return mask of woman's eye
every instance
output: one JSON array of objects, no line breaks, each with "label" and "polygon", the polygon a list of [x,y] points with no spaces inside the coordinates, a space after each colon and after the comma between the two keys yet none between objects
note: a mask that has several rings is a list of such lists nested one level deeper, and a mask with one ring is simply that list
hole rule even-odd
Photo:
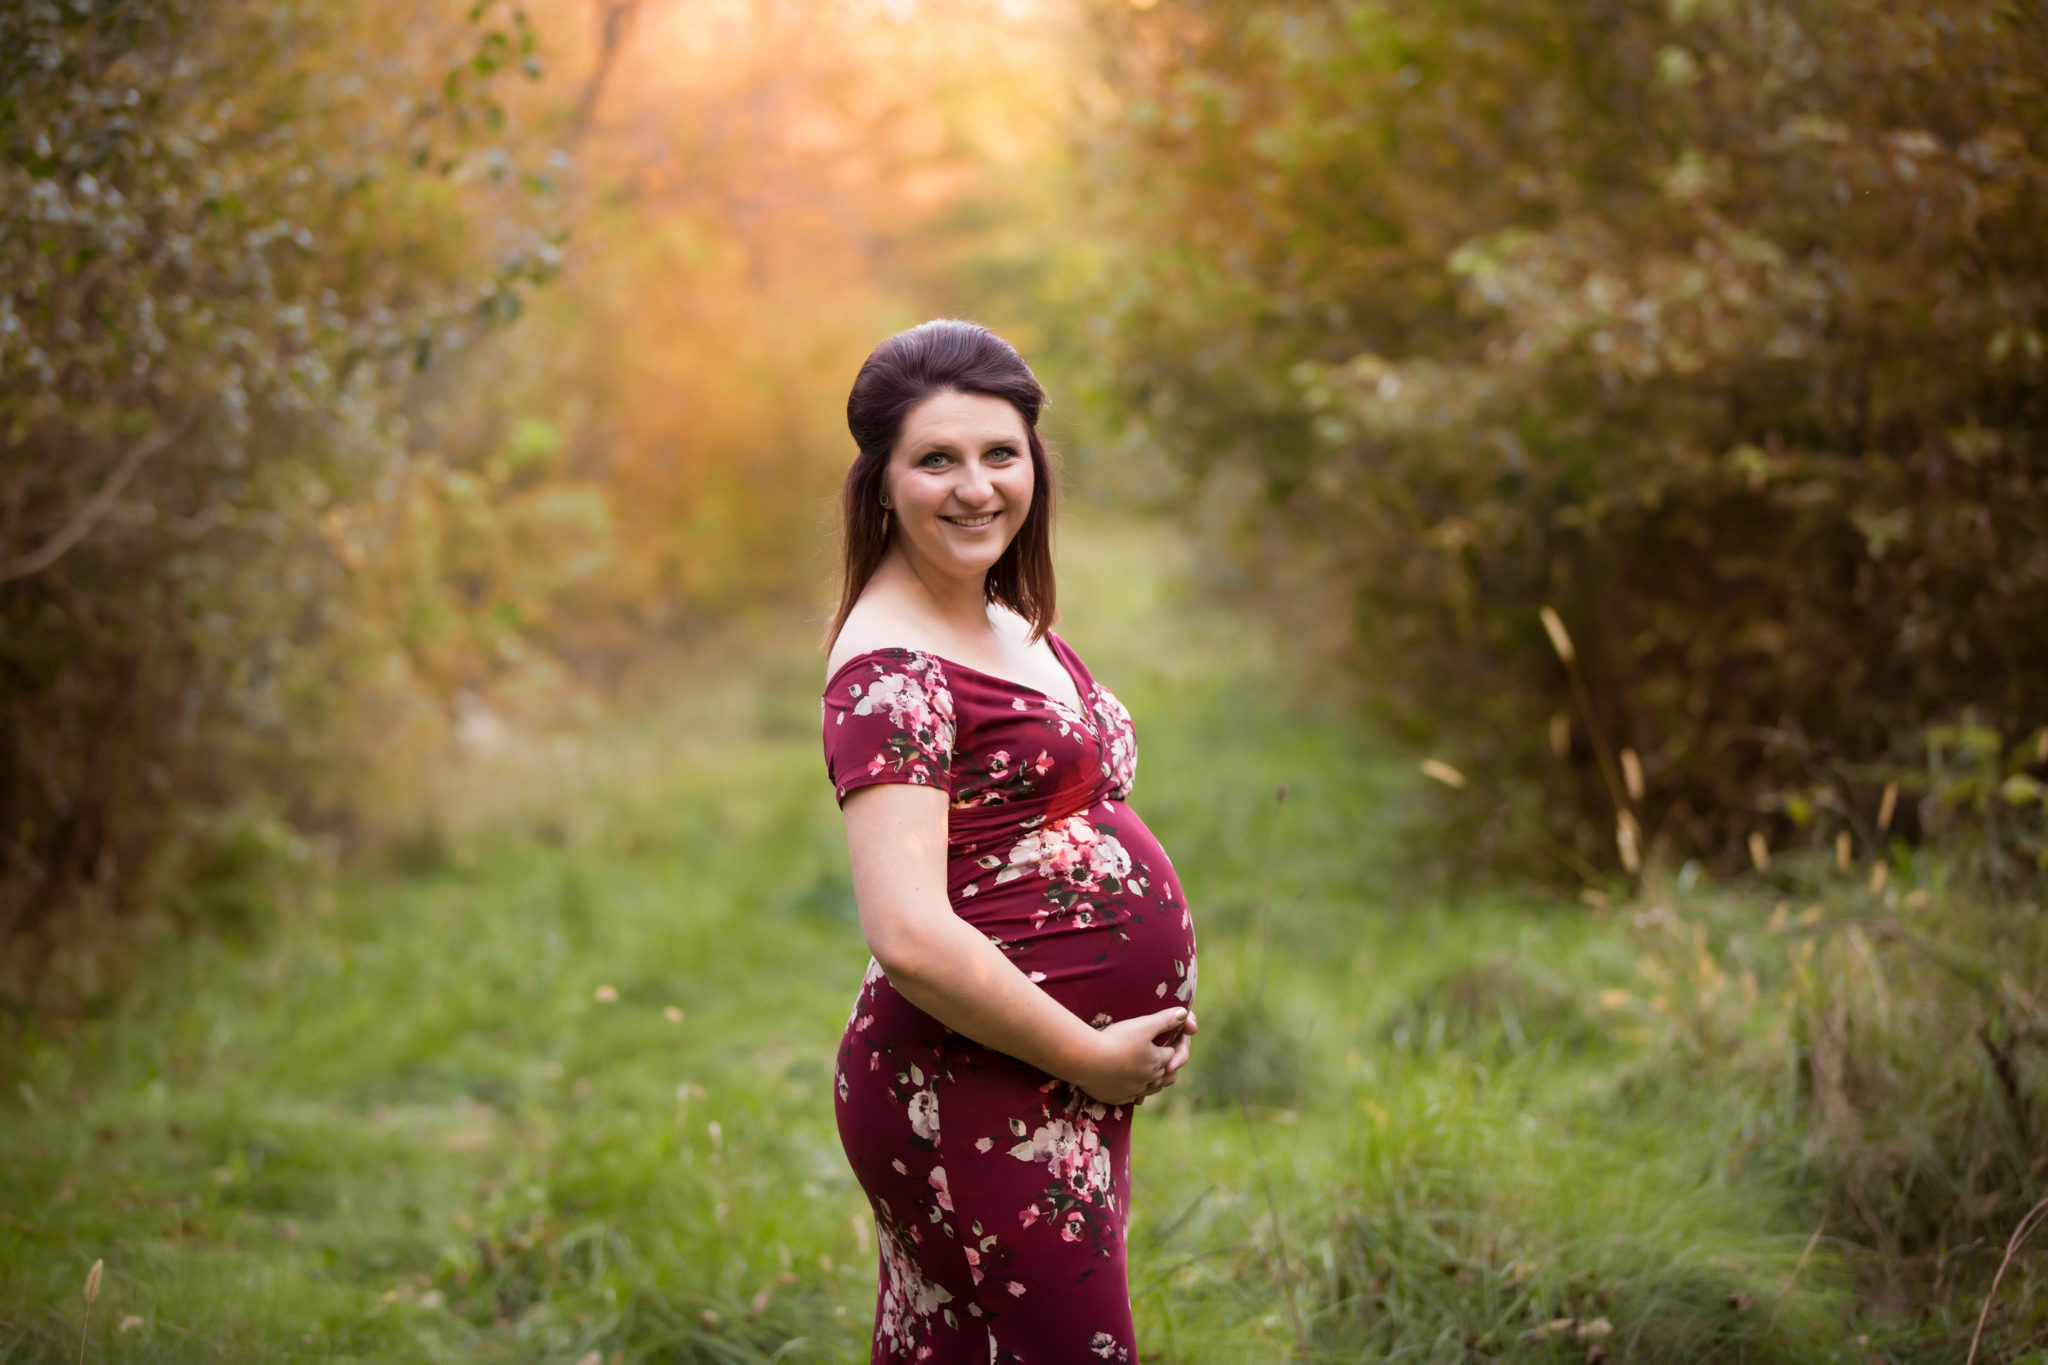
[{"label": "woman's eye", "polygon": [[1006,447],[998,447],[989,451],[985,458],[991,461],[1002,462],[1016,458],[1017,453],[1014,449]]},{"label": "woman's eye", "polygon": [[921,467],[930,468],[938,468],[943,466],[949,458],[942,452],[931,452],[919,462]]}]

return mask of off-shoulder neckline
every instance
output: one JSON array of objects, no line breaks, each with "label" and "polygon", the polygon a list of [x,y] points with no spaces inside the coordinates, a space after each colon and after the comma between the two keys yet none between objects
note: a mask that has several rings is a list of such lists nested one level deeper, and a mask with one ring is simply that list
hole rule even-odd
[{"label": "off-shoulder neckline", "polygon": [[[861,661],[876,655],[921,655],[939,662],[946,670],[970,674],[1040,698],[1068,710],[1062,700],[1026,683],[980,670],[950,659],[933,651],[903,646],[881,646],[853,656],[828,678],[826,685],[828,691],[846,671]],[[1079,656],[1053,632],[1048,631],[1046,636],[1056,659],[1074,687],[1080,707],[1076,714],[1085,721],[1088,717],[1090,688],[1083,685],[1081,676],[1077,676],[1074,664],[1080,664]],[[1082,673],[1086,673],[1085,664],[1081,664]]]}]

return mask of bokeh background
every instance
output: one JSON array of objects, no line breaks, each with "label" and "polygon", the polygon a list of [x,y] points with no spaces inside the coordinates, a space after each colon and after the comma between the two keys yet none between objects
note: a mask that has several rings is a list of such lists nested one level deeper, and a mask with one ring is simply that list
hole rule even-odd
[{"label": "bokeh background", "polygon": [[0,1360],[864,1360],[875,1286],[872,1233],[830,1127],[832,1046],[865,960],[815,729],[849,378],[875,340],[930,316],[973,316],[1015,341],[1046,382],[1064,481],[1061,629],[1138,716],[1141,803],[1199,909],[1205,1024],[1193,1070],[1140,1123],[1132,1291],[1148,1360],[1902,1362],[2048,1360],[2048,924],[2048,12],[1982,0],[568,0],[440,6],[369,0],[24,0],[0,15]]}]

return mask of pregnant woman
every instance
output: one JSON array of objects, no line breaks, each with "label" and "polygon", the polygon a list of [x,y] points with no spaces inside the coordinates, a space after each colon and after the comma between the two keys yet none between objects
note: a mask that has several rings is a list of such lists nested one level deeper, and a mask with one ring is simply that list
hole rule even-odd
[{"label": "pregnant woman", "polygon": [[847,409],[859,453],[843,485],[845,584],[833,631],[822,719],[826,761],[844,815],[860,921],[873,958],[837,1055],[836,1110],[843,1145],[876,1215],[881,1266],[872,1359],[955,1365],[1061,1365],[1136,1360],[1125,1268],[1132,1107],[1171,1083],[1187,1057],[1197,970],[1191,918],[1168,858],[1127,802],[1137,761],[1130,715],[1050,627],[1056,602],[1050,550],[1055,487],[1036,422],[1045,394],[1016,351],[984,327],[938,320],[887,339],[861,367]]}]

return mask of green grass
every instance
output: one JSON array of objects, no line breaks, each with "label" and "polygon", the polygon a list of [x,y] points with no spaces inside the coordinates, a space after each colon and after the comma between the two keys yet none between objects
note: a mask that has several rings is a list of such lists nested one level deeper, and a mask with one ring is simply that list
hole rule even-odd
[{"label": "green grass", "polygon": [[[713,641],[660,704],[469,777],[475,811],[399,862],[347,872],[254,950],[199,943],[166,954],[104,1018],[21,1026],[0,1052],[0,1363],[77,1359],[86,1267],[107,1260],[87,1360],[511,1360],[864,1361],[875,1274],[864,1205],[837,1149],[827,1084],[839,1029],[865,963],[815,729],[819,663],[794,627],[764,621]],[[1183,598],[1181,548],[1161,532],[1118,526],[1071,532],[1063,552],[1071,638],[1139,717],[1143,749],[1136,802],[1176,860],[1203,935],[1202,1035],[1188,1083],[1146,1107],[1137,1128],[1133,1292],[1147,1361],[1861,1361],[1842,1264],[1792,1213],[1781,1170],[1729,1159],[1728,1118],[1712,1094],[1670,1082],[1655,1036],[1596,999],[1635,980],[1643,933],[1628,920],[1507,893],[1452,908],[1390,880],[1413,772],[1298,682],[1299,664],[1250,623]]]}]

